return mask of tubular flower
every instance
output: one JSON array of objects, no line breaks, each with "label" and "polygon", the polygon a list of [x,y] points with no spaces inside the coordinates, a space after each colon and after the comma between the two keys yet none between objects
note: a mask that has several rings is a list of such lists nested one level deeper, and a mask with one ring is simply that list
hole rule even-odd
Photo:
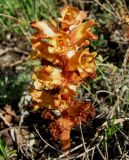
[{"label": "tubular flower", "polygon": [[83,11],[81,11],[77,8],[70,6],[66,6],[62,8],[60,12],[61,16],[61,18],[58,18],[61,23],[61,29],[63,30],[65,30],[70,29],[68,28],[72,25],[76,25],[82,22],[86,17],[86,13]]},{"label": "tubular flower", "polygon": [[35,67],[33,77],[32,75],[33,82],[33,86],[30,92],[31,97],[32,95],[34,109],[43,108],[42,118],[51,120],[49,127],[50,132],[55,140],[60,140],[62,146],[62,150],[68,149],[70,146],[70,132],[72,127],[78,125],[82,122],[87,123],[94,117],[95,113],[93,106],[90,102],[84,102],[76,100],[77,94],[77,89],[82,81],[86,78],[94,78],[96,74],[95,73],[96,64],[95,63],[96,52],[90,53],[88,46],[90,45],[90,40],[96,40],[97,36],[90,31],[91,27],[92,27],[96,24],[94,20],[90,20],[83,22],[83,20],[87,18],[86,12],[81,11],[77,8],[70,6],[64,6],[60,12],[61,16],[58,20],[58,23],[51,21],[32,22],[31,25],[32,28],[36,29],[36,33],[31,38],[33,52],[30,56],[30,59],[38,59],[42,62],[40,67]]},{"label": "tubular flower", "polygon": [[30,96],[31,95],[34,102],[35,102],[34,105],[35,103],[34,107],[35,109],[38,108],[46,106],[44,107],[48,108],[52,108],[52,107],[54,103],[53,98],[54,98],[52,94],[51,93],[44,90],[40,91],[33,88],[32,88],[30,92]]},{"label": "tubular flower", "polygon": [[63,78],[61,75],[61,70],[58,68],[48,65],[49,66],[43,66],[39,68],[40,67],[35,68],[35,72],[32,77],[32,78],[34,81],[34,85],[35,89],[40,90],[44,89],[46,90],[50,90],[56,88],[57,86],[61,86]]},{"label": "tubular flower", "polygon": [[80,74],[86,72],[87,74],[90,73],[94,72],[96,65],[94,59],[96,56],[96,52],[90,53],[88,49],[84,49],[86,50],[83,50],[76,52],[76,54],[71,57],[71,60],[70,58],[67,64],[67,69],[65,70],[72,71],[78,71],[80,75],[82,75]]},{"label": "tubular flower", "polygon": [[75,96],[77,96],[77,94],[75,86],[69,86],[69,88],[67,88],[63,87],[58,94],[55,94],[54,99],[54,108],[60,110],[58,111],[62,112],[70,107],[71,105],[74,101]]}]

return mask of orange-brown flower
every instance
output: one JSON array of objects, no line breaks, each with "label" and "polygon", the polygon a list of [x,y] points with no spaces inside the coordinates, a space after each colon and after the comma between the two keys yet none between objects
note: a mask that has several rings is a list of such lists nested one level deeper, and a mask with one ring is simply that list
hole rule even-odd
[{"label": "orange-brown flower", "polygon": [[37,31],[35,35],[33,35],[35,36],[31,38],[33,39],[35,37],[42,39],[42,38],[46,38],[53,37],[57,36],[58,31],[56,27],[49,21],[50,22],[46,21],[33,21],[35,22],[31,22],[31,27],[35,29],[37,29]]},{"label": "orange-brown flower", "polygon": [[96,35],[91,32],[90,33],[90,28],[92,27],[96,24],[94,20],[90,20],[88,21],[83,23],[79,25],[78,25],[72,29],[71,30],[69,34],[72,44],[76,44],[81,47],[86,45],[86,46],[90,44],[88,40],[96,40],[98,38],[97,35]]},{"label": "orange-brown flower", "polygon": [[60,92],[57,94],[55,94],[54,99],[54,104],[53,108],[54,108],[61,112],[69,108],[73,104],[74,100],[74,99],[77,95],[77,87],[74,85],[69,85],[69,86],[61,88]]},{"label": "orange-brown flower", "polygon": [[44,89],[46,90],[50,90],[62,85],[63,78],[61,74],[61,69],[48,65],[48,66],[37,67],[35,68],[35,72],[32,77],[32,78],[34,81],[34,85],[35,89],[40,90]]},{"label": "orange-brown flower", "polygon": [[60,12],[61,16],[61,18],[58,18],[61,23],[61,29],[66,30],[67,28],[68,30],[71,25],[76,25],[82,22],[86,17],[86,12],[82,11],[79,10],[79,9],[72,6],[66,6],[62,8]]},{"label": "orange-brown flower", "polygon": [[34,60],[35,59],[44,59],[50,62],[53,62],[56,56],[56,54],[50,54],[48,50],[48,47],[51,45],[47,44],[49,43],[43,42],[40,40],[34,43],[33,44],[32,48],[34,51],[34,52],[30,54],[29,58]]},{"label": "orange-brown flower", "polygon": [[51,109],[53,105],[54,101],[53,103],[53,95],[51,93],[44,90],[42,90],[40,91],[32,88],[30,92],[30,94],[32,98],[35,103],[34,108],[37,109],[43,107],[45,107]]},{"label": "orange-brown flower", "polygon": [[77,71],[81,74],[83,72],[91,73],[94,72],[96,66],[95,63],[96,52],[91,53],[90,54],[89,49],[83,49],[85,50],[81,50],[77,52],[75,52],[77,53],[73,55],[68,61],[66,68],[67,71]]},{"label": "orange-brown flower", "polygon": [[93,118],[95,114],[94,108],[93,107],[91,103],[92,102],[83,102],[75,100],[74,99],[74,103],[70,106],[72,107],[69,107],[66,111],[65,109],[62,113],[62,116],[66,118],[66,117],[70,117],[72,121],[76,124],[80,124],[81,122],[85,122],[85,123],[89,122],[89,120]]}]

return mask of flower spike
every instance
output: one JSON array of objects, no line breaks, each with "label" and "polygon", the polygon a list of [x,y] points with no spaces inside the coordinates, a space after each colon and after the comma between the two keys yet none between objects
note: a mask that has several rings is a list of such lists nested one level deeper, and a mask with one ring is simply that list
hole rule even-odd
[{"label": "flower spike", "polygon": [[51,122],[48,127],[52,136],[56,140],[60,140],[62,146],[62,150],[70,149],[70,134],[71,128],[82,123],[87,123],[94,117],[95,113],[94,109],[91,103],[77,100],[77,89],[82,82],[86,78],[94,78],[96,74],[95,73],[96,64],[95,62],[96,52],[91,53],[88,47],[90,45],[90,41],[98,39],[96,35],[90,31],[91,27],[95,26],[96,24],[94,20],[90,20],[83,22],[87,17],[87,15],[84,11],[80,11],[78,8],[70,6],[64,6],[60,11],[61,16],[58,20],[58,23],[50,21],[37,21],[31,23],[31,27],[37,31],[31,38],[33,52],[30,56],[30,59],[37,59],[41,61],[41,67],[35,67],[33,77],[32,75],[33,82],[33,86],[30,91],[33,101],[33,106],[35,110],[39,109],[43,109],[42,116],[45,119],[49,119]]}]

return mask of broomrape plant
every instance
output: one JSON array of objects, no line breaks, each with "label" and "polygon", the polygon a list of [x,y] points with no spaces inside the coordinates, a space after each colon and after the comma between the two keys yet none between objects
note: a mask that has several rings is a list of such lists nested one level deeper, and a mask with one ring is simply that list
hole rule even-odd
[{"label": "broomrape plant", "polygon": [[94,20],[84,20],[88,17],[85,12],[81,11],[77,8],[70,6],[64,6],[60,11],[61,16],[56,22],[52,20],[46,21],[36,21],[31,23],[32,28],[36,29],[36,32],[31,38],[33,52],[30,56],[30,59],[37,59],[41,61],[41,67],[35,67],[34,72],[32,78],[34,82],[33,86],[30,91],[33,101],[33,105],[34,109],[44,109],[42,114],[43,118],[51,120],[49,127],[48,127],[52,136],[56,140],[60,140],[62,146],[62,150],[67,150],[70,146],[70,134],[71,128],[83,122],[87,123],[94,117],[95,113],[94,109],[91,102],[87,102],[81,101],[76,99],[77,95],[77,89],[86,77],[92,79],[96,76],[95,71],[96,66],[95,62],[96,52],[90,53],[88,46],[90,45],[90,40],[97,40],[97,35],[93,34],[89,29],[96,24]]}]

